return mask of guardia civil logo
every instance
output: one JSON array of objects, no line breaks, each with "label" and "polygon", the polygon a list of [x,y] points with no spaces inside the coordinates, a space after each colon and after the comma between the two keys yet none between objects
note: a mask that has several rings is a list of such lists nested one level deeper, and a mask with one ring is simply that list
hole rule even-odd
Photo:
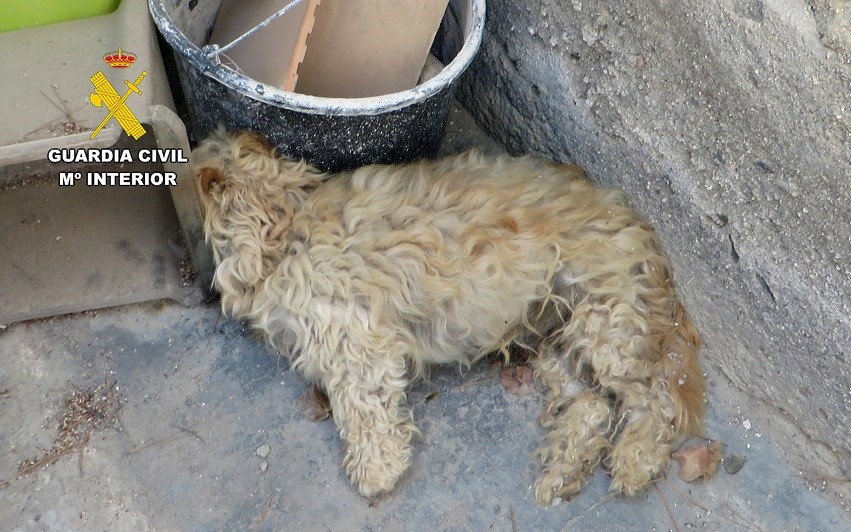
[{"label": "guardia civil logo", "polygon": [[[114,117],[127,134],[137,140],[147,132],[125,102],[133,93],[141,95],[139,87],[148,72],[144,71],[132,82],[125,80],[124,82],[128,88],[121,97],[101,70],[90,78],[96,92],[90,94],[90,102],[97,107],[107,107],[108,113],[89,138],[94,139],[108,122]],[[118,50],[104,55],[104,60],[110,68],[129,68],[136,60],[136,55],[132,53],[123,51],[120,47]]]}]

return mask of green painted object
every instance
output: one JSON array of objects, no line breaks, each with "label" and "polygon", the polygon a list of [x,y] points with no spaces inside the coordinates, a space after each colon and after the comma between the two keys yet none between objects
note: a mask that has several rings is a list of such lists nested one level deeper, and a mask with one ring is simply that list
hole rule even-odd
[{"label": "green painted object", "polygon": [[108,14],[116,10],[121,0],[0,0],[0,32],[9,31]]}]

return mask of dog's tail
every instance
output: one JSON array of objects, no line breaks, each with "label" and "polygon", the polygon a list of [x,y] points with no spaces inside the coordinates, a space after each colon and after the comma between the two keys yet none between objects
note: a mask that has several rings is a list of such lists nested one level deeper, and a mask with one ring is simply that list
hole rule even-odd
[{"label": "dog's tail", "polygon": [[698,353],[701,343],[699,333],[679,301],[675,303],[673,318],[674,327],[667,332],[662,342],[665,368],[669,392],[673,400],[675,411],[674,426],[678,433],[687,436],[701,436],[705,397],[705,389],[704,378],[698,358]]}]

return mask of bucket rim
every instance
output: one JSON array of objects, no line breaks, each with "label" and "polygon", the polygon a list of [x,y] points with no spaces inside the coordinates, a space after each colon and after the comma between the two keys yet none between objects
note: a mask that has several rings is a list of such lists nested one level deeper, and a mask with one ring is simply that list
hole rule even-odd
[{"label": "bucket rim", "polygon": [[471,63],[480,47],[484,31],[486,0],[467,0],[470,8],[469,28],[464,37],[464,44],[452,61],[435,76],[424,83],[407,90],[373,97],[353,98],[335,98],[315,96],[286,91],[280,88],[260,82],[214,62],[179,29],[163,5],[164,0],[149,0],[149,9],[155,23],[165,39],[182,60],[188,60],[203,74],[248,97],[266,104],[272,104],[286,109],[303,113],[342,116],[362,116],[377,115],[402,109],[425,100],[451,86],[463,73]]}]

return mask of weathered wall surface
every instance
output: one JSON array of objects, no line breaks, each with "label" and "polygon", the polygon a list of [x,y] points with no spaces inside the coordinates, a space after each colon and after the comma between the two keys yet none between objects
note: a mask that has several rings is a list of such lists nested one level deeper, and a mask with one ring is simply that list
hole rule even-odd
[{"label": "weathered wall surface", "polygon": [[511,152],[536,152],[582,164],[595,181],[627,190],[635,206],[656,226],[675,263],[680,290],[705,335],[707,364],[761,406],[764,418],[793,461],[813,478],[827,478],[838,493],[851,494],[851,311],[851,57],[851,2],[822,0],[608,0],[488,0],[488,24],[481,54],[464,82],[462,102]]}]

